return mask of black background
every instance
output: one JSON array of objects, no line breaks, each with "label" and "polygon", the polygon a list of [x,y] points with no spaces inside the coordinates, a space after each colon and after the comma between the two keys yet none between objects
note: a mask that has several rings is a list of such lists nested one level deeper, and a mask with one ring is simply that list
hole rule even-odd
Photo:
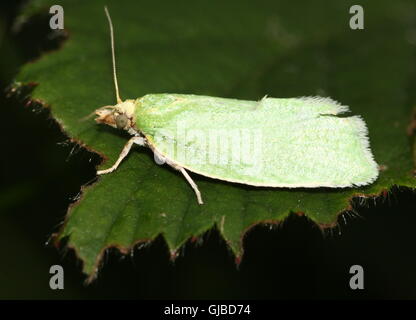
[{"label": "black background", "polygon": [[[109,298],[198,299],[269,299],[290,298],[363,299],[373,298],[394,299],[416,299],[416,194],[405,188],[396,188],[387,194],[356,207],[360,217],[345,216],[339,219],[339,227],[323,232],[306,218],[293,215],[280,226],[273,227],[255,226],[245,237],[245,257],[237,269],[232,255],[215,229],[204,235],[202,243],[188,243],[175,262],[170,261],[167,248],[161,237],[147,247],[134,250],[132,256],[122,257],[116,250],[106,254],[104,266],[96,282],[85,287],[80,263],[71,251],[59,250],[46,243],[51,233],[56,231],[65,216],[67,207],[78,193],[81,186],[94,178],[99,157],[71,144],[64,143],[67,139],[45,110],[25,105],[21,98],[15,96],[6,98],[5,89],[21,65],[36,58],[43,52],[56,49],[60,39],[48,39],[48,16],[37,16],[17,34],[12,31],[12,23],[23,1],[2,1],[0,7],[0,88],[1,123],[0,128],[1,172],[0,191],[0,298],[7,299],[105,299]],[[54,291],[49,288],[49,267],[54,264],[63,265],[65,272],[65,289]],[[349,267],[356,264],[363,266],[365,273],[365,290],[351,290],[349,286]]]}]

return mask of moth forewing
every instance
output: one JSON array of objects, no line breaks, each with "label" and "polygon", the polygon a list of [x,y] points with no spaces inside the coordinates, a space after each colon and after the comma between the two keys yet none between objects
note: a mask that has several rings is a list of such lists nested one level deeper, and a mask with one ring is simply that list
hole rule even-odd
[{"label": "moth forewing", "polygon": [[[155,150],[175,164],[193,172],[209,177],[232,182],[256,186],[273,187],[303,188],[330,187],[334,188],[347,187],[369,184],[375,180],[378,174],[378,168],[370,151],[365,122],[359,117],[338,117],[337,114],[347,112],[348,108],[329,99],[316,97],[283,99],[267,98],[262,100],[262,106],[254,108],[260,102],[192,95],[159,94],[142,96],[136,114],[137,126]],[[164,101],[161,105],[158,101]]]}]

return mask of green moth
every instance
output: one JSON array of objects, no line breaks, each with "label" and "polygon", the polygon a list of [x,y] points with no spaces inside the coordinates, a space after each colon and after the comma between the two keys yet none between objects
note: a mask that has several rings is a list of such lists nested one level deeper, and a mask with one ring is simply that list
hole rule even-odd
[{"label": "green moth", "polygon": [[165,163],[181,172],[194,190],[199,204],[203,203],[200,191],[187,171],[213,178],[231,182],[263,187],[311,188],[324,187],[337,188],[367,185],[375,181],[378,175],[378,168],[370,149],[366,124],[359,116],[341,117],[337,116],[350,110],[346,107],[329,98],[315,97],[308,97],[281,99],[265,97],[259,101],[251,101],[185,94],[149,94],[137,99],[122,101],[119,95],[115,63],[113,27],[109,13],[105,8],[110,27],[113,70],[117,104],[100,108],[95,111],[97,122],[128,131],[133,136],[126,144],[113,166],[105,170],[97,171],[99,175],[113,172],[129,152],[133,144],[149,147],[153,151],[157,164]]}]

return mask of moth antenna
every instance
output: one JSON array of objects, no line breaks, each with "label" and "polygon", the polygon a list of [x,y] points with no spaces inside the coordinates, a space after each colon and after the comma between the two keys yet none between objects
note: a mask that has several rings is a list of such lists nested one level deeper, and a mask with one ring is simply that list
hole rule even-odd
[{"label": "moth antenna", "polygon": [[92,112],[86,116],[78,120],[80,122],[81,122],[85,121],[89,119],[95,115],[95,111]]},{"label": "moth antenna", "polygon": [[115,87],[117,103],[122,103],[122,101],[119,95],[118,83],[117,78],[116,69],[115,58],[114,39],[113,25],[112,22],[110,15],[106,6],[104,6],[104,10],[106,14],[108,21],[110,29],[111,45],[112,55],[113,75]]},{"label": "moth antenna", "polygon": [[92,112],[86,116],[78,120],[78,121],[82,122],[87,120],[94,116],[95,114],[96,116],[96,112],[100,110],[107,109],[114,109],[114,106],[104,106]]}]

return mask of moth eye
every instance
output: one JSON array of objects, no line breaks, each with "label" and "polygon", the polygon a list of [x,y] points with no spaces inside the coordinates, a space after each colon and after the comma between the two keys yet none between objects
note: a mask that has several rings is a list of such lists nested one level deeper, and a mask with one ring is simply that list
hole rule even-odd
[{"label": "moth eye", "polygon": [[124,114],[120,114],[115,117],[115,119],[116,125],[118,129],[123,129],[127,126],[128,122],[128,117]]}]

